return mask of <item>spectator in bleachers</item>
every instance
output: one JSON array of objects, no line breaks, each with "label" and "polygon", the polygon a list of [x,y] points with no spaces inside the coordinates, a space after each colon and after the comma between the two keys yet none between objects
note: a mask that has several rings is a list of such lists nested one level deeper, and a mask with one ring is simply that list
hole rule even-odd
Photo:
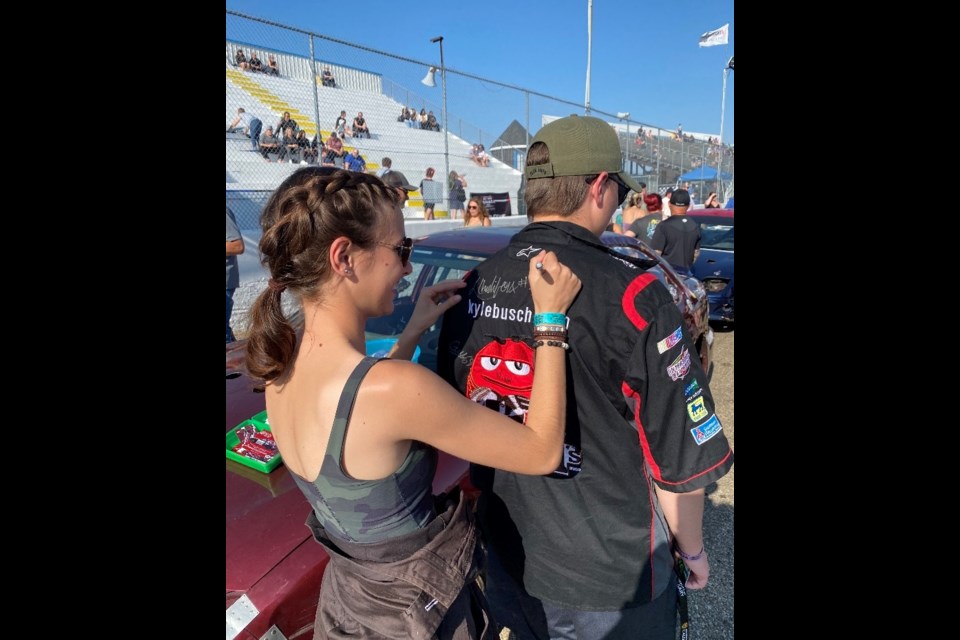
[{"label": "spectator in bleachers", "polygon": [[477,144],[477,159],[481,167],[490,167],[490,156],[487,155],[487,150],[483,148],[483,144]]},{"label": "spectator in bleachers", "polygon": [[381,161],[381,167],[376,171],[376,176],[381,178],[392,170],[392,162],[391,158],[387,157],[383,157]]},{"label": "spectator in bleachers", "polygon": [[427,129],[439,132],[440,130],[440,125],[432,111],[429,111],[427,117]]},{"label": "spectator in bleachers", "polygon": [[358,138],[363,136],[364,133],[368,139],[371,137],[369,128],[363,116],[362,112],[358,112],[357,116],[353,119],[353,135]]},{"label": "spectator in bleachers", "polygon": [[278,64],[274,56],[271,53],[268,57],[268,66],[264,73],[279,76]]},{"label": "spectator in bleachers", "polygon": [[334,131],[341,139],[345,139],[353,134],[348,123],[345,110],[342,110],[336,120],[334,127]]},{"label": "spectator in bleachers", "polygon": [[274,133],[273,127],[268,126],[266,130],[260,139],[260,151],[265,160],[270,161],[268,153],[278,153],[278,158],[277,162],[281,162],[284,158],[286,154],[281,142]]},{"label": "spectator in bleachers", "polygon": [[300,152],[300,146],[294,132],[294,128],[288,126],[284,131],[282,142],[285,152],[285,156],[292,164],[296,164],[302,162],[302,156]]},{"label": "spectator in bleachers", "polygon": [[237,66],[244,70],[249,70],[250,66],[246,59],[245,55],[242,50],[238,48],[235,54],[235,61]]},{"label": "spectator in bleachers", "polygon": [[421,108],[420,113],[419,111],[418,121],[420,129],[427,129],[427,114],[425,108]]},{"label": "spectator in bleachers", "polygon": [[479,196],[473,196],[470,199],[464,215],[464,227],[470,227],[479,226],[488,227],[493,225],[489,215]]},{"label": "spectator in bleachers", "polygon": [[336,87],[335,79],[331,72],[328,68],[324,68],[322,72],[321,80],[323,86],[328,87]]},{"label": "spectator in bleachers", "polygon": [[[436,183],[433,179],[435,172],[434,168],[430,167],[426,169],[425,178],[420,183],[419,188],[424,200],[424,220],[434,220],[434,210],[436,202],[427,201],[427,192],[432,190],[429,185]],[[427,188],[424,187],[425,183],[429,183]]]},{"label": "spectator in bleachers", "polygon": [[251,57],[249,61],[249,66],[251,71],[258,72],[263,72],[263,66],[261,61],[258,57],[255,51],[251,53]]},{"label": "spectator in bleachers", "polygon": [[229,132],[241,122],[246,129],[246,133],[250,137],[252,145],[254,151],[258,150],[260,133],[262,128],[262,121],[251,114],[245,112],[244,108],[240,107],[238,110],[238,115],[227,128]]},{"label": "spectator in bleachers", "polygon": [[275,127],[275,131],[284,133],[287,128],[292,128],[295,133],[299,128],[297,122],[290,117],[289,111],[285,111],[282,117]]},{"label": "spectator in bleachers", "polygon": [[317,145],[317,138],[315,135],[313,142],[308,139],[304,130],[302,128],[296,132],[296,141],[299,148],[299,152],[302,159],[300,164],[316,164],[318,156]]},{"label": "spectator in bleachers", "polygon": [[358,172],[365,172],[366,168],[365,161],[362,157],[358,148],[354,148],[345,158],[344,165],[348,170]]},{"label": "spectator in bleachers", "polygon": [[325,145],[326,151],[323,162],[335,165],[338,158],[343,159],[346,154],[343,148],[343,142],[338,136],[336,132],[331,132],[330,136]]},{"label": "spectator in bleachers", "polygon": [[419,126],[417,114],[416,110],[412,106],[407,109],[407,126],[410,128],[418,128]]}]

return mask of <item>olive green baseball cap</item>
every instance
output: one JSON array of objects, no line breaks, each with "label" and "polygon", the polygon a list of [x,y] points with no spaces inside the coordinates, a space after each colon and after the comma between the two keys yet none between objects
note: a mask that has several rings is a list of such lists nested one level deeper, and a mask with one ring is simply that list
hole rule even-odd
[{"label": "olive green baseball cap", "polygon": [[642,187],[621,168],[622,159],[620,143],[616,133],[610,124],[597,118],[573,114],[549,123],[540,129],[531,143],[543,142],[549,150],[550,163],[538,165],[526,165],[525,176],[527,180],[568,176],[588,176],[605,172],[616,175],[629,187],[638,193]]}]

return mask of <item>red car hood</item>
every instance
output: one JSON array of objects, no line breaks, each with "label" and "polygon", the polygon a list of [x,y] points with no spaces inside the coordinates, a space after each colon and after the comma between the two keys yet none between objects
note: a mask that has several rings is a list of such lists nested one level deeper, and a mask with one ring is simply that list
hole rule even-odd
[{"label": "red car hood", "polygon": [[[304,524],[310,508],[284,465],[280,465],[268,475],[226,459],[226,591],[247,591],[306,539],[312,536]],[[226,430],[265,408],[263,394],[245,373],[226,381]]]}]

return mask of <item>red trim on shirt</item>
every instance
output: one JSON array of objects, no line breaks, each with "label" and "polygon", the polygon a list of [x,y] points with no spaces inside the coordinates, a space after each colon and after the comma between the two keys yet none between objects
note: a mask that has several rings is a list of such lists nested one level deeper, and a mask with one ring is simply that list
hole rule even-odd
[{"label": "red trim on shirt", "polygon": [[640,416],[641,404],[641,400],[638,392],[631,389],[625,381],[622,385],[622,393],[626,396],[634,398],[636,406],[634,418],[639,437],[639,441],[643,452],[644,457],[651,470],[653,475],[656,480],[662,481],[660,469],[653,457],[645,433]]},{"label": "red trim on shirt", "polygon": [[655,275],[648,273],[644,273],[632,281],[625,290],[622,299],[622,307],[625,314],[636,327],[639,331],[645,329],[649,322],[636,312],[635,300],[640,292],[656,279]]}]

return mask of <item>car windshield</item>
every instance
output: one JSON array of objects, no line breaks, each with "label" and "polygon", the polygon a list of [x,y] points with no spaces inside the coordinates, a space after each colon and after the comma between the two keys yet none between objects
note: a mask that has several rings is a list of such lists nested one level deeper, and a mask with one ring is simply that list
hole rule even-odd
[{"label": "car windshield", "polygon": [[701,232],[701,248],[734,251],[734,226],[732,222],[710,222],[700,222]]}]

